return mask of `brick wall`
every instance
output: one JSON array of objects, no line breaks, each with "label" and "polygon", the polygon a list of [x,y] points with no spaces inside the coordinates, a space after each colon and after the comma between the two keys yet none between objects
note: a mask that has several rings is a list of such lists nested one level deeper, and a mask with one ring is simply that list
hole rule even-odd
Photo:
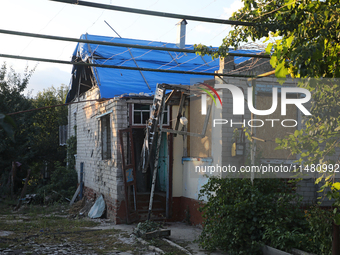
[{"label": "brick wall", "polygon": [[[69,121],[71,129],[71,134],[75,134],[72,127],[76,126],[77,142],[76,168],[79,177],[80,169],[80,163],[84,161],[84,183],[87,196],[94,198],[95,195],[103,194],[107,207],[107,216],[116,222],[124,220],[125,219],[119,219],[118,214],[124,208],[120,209],[122,201],[124,200],[124,187],[121,166],[121,157],[119,151],[119,147],[118,130],[127,127],[128,123],[127,116],[128,110],[126,101],[122,99],[116,98],[101,102],[94,101],[76,104],[72,104],[69,108]],[[99,116],[111,111],[110,116],[111,138],[111,159],[103,160],[102,158],[101,121]],[[93,88],[73,101],[82,101],[94,99],[99,99],[99,88]]]},{"label": "brick wall", "polygon": [[[262,59],[257,61],[253,68],[248,68],[251,64],[253,60],[246,61],[238,65],[234,64],[233,57],[227,57],[220,61],[220,68],[219,73],[241,74],[248,75],[256,75],[265,73],[273,70],[267,59]],[[232,157],[231,154],[231,150],[233,131],[236,127],[241,127],[241,125],[236,125],[232,127],[228,124],[222,126],[222,161],[223,165],[231,165],[239,167],[244,164],[245,158],[240,156]],[[319,185],[315,185],[315,180],[311,178],[309,179],[305,179],[298,183],[297,193],[303,196],[303,203],[315,203],[320,195],[317,192],[319,188]],[[236,122],[242,122],[242,116],[233,116],[232,111],[233,107],[232,102],[232,95],[230,91],[224,88],[222,96],[223,105],[222,114],[222,118],[227,120],[232,119]],[[251,82],[246,78],[223,77],[223,80],[218,78],[214,81],[218,84],[225,83],[235,85],[243,89],[245,98],[247,99],[247,90],[248,86],[251,86]],[[267,85],[279,85],[276,76],[272,75],[267,77],[256,80],[256,84]],[[293,80],[288,77],[283,86],[293,87],[297,85],[297,80]],[[245,102],[245,113],[244,118],[247,122],[251,117],[250,111],[248,109],[247,102]],[[301,122],[302,119],[300,111],[298,111],[298,129],[304,128]],[[325,198],[322,205],[329,205]],[[311,105],[309,104],[305,105],[308,109]],[[224,172],[222,176],[227,176]],[[256,135],[256,128],[255,130],[255,137]]]}]

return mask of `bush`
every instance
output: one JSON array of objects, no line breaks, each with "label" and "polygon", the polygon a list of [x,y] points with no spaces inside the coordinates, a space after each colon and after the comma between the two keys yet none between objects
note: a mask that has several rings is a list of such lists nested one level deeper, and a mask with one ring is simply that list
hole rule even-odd
[{"label": "bush", "polygon": [[[76,170],[68,167],[62,166],[60,162],[56,162],[55,166],[55,170],[51,173],[51,179],[49,184],[42,186],[37,190],[38,200],[43,201],[45,196],[50,196],[49,202],[59,201],[64,201],[64,197],[71,199],[75,191],[76,191],[78,179]],[[53,191],[57,192],[58,194],[54,193]]]},{"label": "bush", "polygon": [[334,215],[331,210],[322,209],[318,206],[311,206],[309,209],[305,210],[305,216],[308,223],[309,231],[310,235],[308,241],[302,249],[306,251],[322,255],[330,255],[332,252],[332,229],[333,219]]},{"label": "bush", "polygon": [[199,239],[201,247],[210,250],[219,249],[228,252],[228,254],[261,254],[260,250],[260,246],[264,244],[271,244],[277,247],[284,247],[284,251],[299,247],[300,235],[305,238],[304,231],[307,227],[307,223],[303,211],[300,206],[300,200],[282,180],[272,179],[255,179],[253,186],[249,179],[232,179],[210,178],[207,184],[202,187],[199,198],[207,197],[208,202],[204,204],[202,208],[204,220],[204,227]]}]

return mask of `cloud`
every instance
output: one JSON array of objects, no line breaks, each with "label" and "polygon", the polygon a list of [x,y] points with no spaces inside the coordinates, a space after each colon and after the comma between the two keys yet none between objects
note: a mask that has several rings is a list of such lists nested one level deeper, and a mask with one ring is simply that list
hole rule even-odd
[{"label": "cloud", "polygon": [[212,32],[210,28],[209,30],[206,26],[202,25],[199,25],[195,27],[195,31],[202,33],[210,34]]},{"label": "cloud", "polygon": [[230,7],[223,7],[224,13],[223,13],[221,18],[228,19],[232,16],[233,12],[235,12],[244,7],[244,3],[240,0],[236,0],[232,3],[231,3]]},{"label": "cloud", "polygon": [[25,92],[31,92],[32,96],[35,96],[39,91],[43,91],[43,89],[46,89],[52,86],[57,87],[58,87],[62,84],[68,85],[70,81],[71,76],[70,72],[67,72],[55,67],[51,67],[41,70],[36,70],[33,74]]}]

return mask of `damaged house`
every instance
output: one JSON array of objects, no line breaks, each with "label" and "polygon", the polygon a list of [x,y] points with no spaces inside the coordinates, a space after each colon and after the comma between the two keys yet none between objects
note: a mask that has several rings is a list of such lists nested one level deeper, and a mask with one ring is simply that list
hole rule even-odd
[{"label": "damaged house", "polygon": [[[206,183],[210,175],[225,176],[229,173],[216,171],[219,167],[231,165],[237,167],[244,165],[246,160],[245,137],[241,127],[251,119],[251,115],[246,106],[244,116],[232,116],[233,105],[232,94],[226,89],[218,89],[218,94],[223,104],[222,109],[216,93],[212,98],[205,93],[218,84],[233,84],[241,88],[247,97],[247,88],[252,86],[252,81],[247,78],[222,76],[218,74],[255,75],[273,71],[267,59],[256,59],[244,57],[228,57],[222,60],[190,53],[164,51],[82,43],[78,43],[73,55],[73,61],[85,63],[97,64],[97,66],[74,65],[70,87],[66,103],[70,103],[68,110],[69,117],[68,134],[77,136],[76,169],[86,197],[93,199],[103,194],[107,208],[107,216],[117,224],[145,219],[149,216],[153,219],[186,220],[198,225],[201,221],[201,215],[197,210],[199,206],[198,196],[201,186]],[[264,128],[256,128],[257,147],[261,150],[265,162],[291,164],[295,158],[289,158],[289,153],[274,151],[276,138],[300,128],[301,113],[291,104],[285,119],[297,119],[297,126],[286,128],[279,125],[274,129],[270,127],[271,123],[264,120]],[[193,45],[185,45],[183,35],[177,44],[100,36],[85,34],[80,38],[88,40],[163,47],[193,49]],[[256,80],[256,109],[270,109],[272,86],[281,87],[272,75]],[[300,190],[306,200],[313,200],[317,188],[306,183]],[[144,68],[197,72],[196,74],[157,72],[126,69],[125,67]],[[244,49],[233,52],[255,54],[261,51]],[[282,119],[279,108],[272,114],[271,119]],[[148,215],[150,194],[153,194],[152,214]],[[289,80],[283,86],[296,86],[295,81]],[[208,166],[215,166],[215,171],[206,172]],[[216,73],[215,77],[198,73]],[[223,120],[221,125],[216,125],[216,119]],[[98,65],[116,66],[116,68],[102,67]],[[162,132],[154,132],[160,127]]]}]

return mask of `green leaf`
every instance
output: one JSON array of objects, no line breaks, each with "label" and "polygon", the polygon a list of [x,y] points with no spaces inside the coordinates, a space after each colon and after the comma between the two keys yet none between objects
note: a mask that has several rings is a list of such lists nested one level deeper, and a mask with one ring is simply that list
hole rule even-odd
[{"label": "green leaf", "polygon": [[339,190],[340,190],[340,183],[338,182],[332,184],[332,189]]},{"label": "green leaf", "polygon": [[284,41],[286,42],[286,46],[289,47],[291,46],[292,42],[295,37],[293,35],[289,37]]},{"label": "green leaf", "polygon": [[336,214],[334,218],[334,221],[336,225],[340,225],[340,214]]},{"label": "green leaf", "polygon": [[273,43],[269,43],[266,48],[265,51],[267,54],[271,54],[272,49],[273,47]]},{"label": "green leaf", "polygon": [[287,75],[289,74],[288,70],[289,69],[284,66],[284,62],[282,62],[278,64],[275,69],[275,74],[277,78],[286,78],[286,74]]},{"label": "green leaf", "polygon": [[0,127],[5,131],[12,141],[14,141],[14,129],[16,126],[16,125],[12,118],[8,116],[1,113],[0,114]]},{"label": "green leaf", "polygon": [[277,63],[277,57],[274,55],[272,55],[270,61],[271,66],[274,68],[276,67]]},{"label": "green leaf", "polygon": [[317,184],[322,180],[323,176],[322,176],[318,178],[317,178],[315,182],[315,184]]}]

